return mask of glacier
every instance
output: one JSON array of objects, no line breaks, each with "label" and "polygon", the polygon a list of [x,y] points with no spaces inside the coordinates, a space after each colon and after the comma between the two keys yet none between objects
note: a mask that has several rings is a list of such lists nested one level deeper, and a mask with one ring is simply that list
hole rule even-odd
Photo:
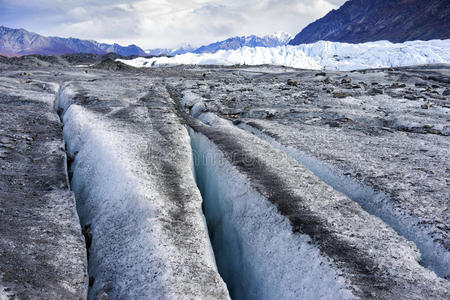
[{"label": "glacier", "polygon": [[204,209],[219,271],[226,282],[233,299],[287,299],[296,298],[309,299],[326,298],[332,295],[339,299],[349,299],[353,296],[365,298],[370,296],[370,290],[376,287],[378,296],[387,298],[400,296],[416,298],[419,292],[430,295],[443,293],[443,280],[419,264],[420,253],[414,244],[401,237],[390,227],[380,219],[370,214],[355,202],[326,184],[291,158],[259,138],[229,123],[207,118],[209,124],[199,121],[201,114],[196,120],[188,119],[191,134],[197,182],[204,200]]},{"label": "glacier", "polygon": [[290,221],[278,212],[276,205],[272,204],[251,186],[249,178],[238,171],[208,138],[200,133],[190,129],[191,140],[194,156],[196,180],[204,200],[204,209],[219,271],[227,284],[232,299],[252,300],[265,299],[354,299],[347,282],[341,273],[327,257],[321,254],[318,246],[314,244],[309,236],[294,234]]},{"label": "glacier", "polygon": [[[22,188],[32,197],[36,184],[45,188],[67,188],[67,202],[75,204],[70,192],[75,195],[80,223],[66,224],[66,215],[56,216],[44,201],[42,213],[37,211],[39,195],[32,199],[28,217],[42,223],[42,229],[16,234],[15,226],[5,227],[5,231],[13,240],[34,248],[32,252],[21,252],[12,247],[11,256],[0,256],[3,265],[15,266],[40,252],[52,257],[46,266],[39,259],[31,261],[30,268],[15,267],[0,275],[0,298],[21,292],[17,287],[36,276],[45,275],[26,290],[59,294],[46,273],[63,282],[73,282],[88,291],[88,299],[288,299],[351,299],[447,299],[449,292],[448,169],[450,89],[449,65],[433,65],[402,68],[361,70],[356,72],[300,70],[278,66],[177,66],[135,69],[125,68],[114,71],[115,62],[64,69],[50,62],[43,67],[35,62],[3,59],[2,68],[0,119],[5,128],[0,128],[0,189],[2,196],[6,186],[17,196]],[[71,263],[74,248],[65,242],[64,252],[51,256],[33,240],[55,226],[53,220],[77,230],[80,263],[87,258],[89,273]],[[24,158],[23,169],[32,182],[23,186],[9,167],[19,153]],[[0,214],[8,213],[14,221],[26,213],[6,196]],[[41,180],[54,162],[58,164],[57,177],[61,184]],[[42,127],[65,139],[35,143],[31,139],[46,139]],[[53,271],[58,262],[73,268],[74,276]],[[42,153],[52,154],[58,160],[46,159]],[[65,289],[75,289],[75,284],[64,284]],[[46,239],[45,244],[54,245],[54,239]],[[60,204],[55,197],[48,204]],[[24,127],[27,133],[17,135]]]},{"label": "glacier", "polygon": [[[398,70],[374,70],[348,73],[332,72],[317,77],[313,71],[297,73],[277,73],[275,81],[265,74],[256,73],[257,67],[240,68],[241,81],[221,86],[222,78],[214,79],[215,73],[208,74],[203,85],[185,85],[180,103],[189,109],[192,116],[211,126],[224,125],[233,123],[268,142],[309,169],[323,181],[361,205],[367,212],[380,218],[401,235],[414,242],[421,252],[420,263],[443,278],[448,278],[448,269],[450,258],[446,245],[445,225],[448,189],[445,179],[445,169],[439,164],[439,158],[449,156],[444,149],[448,149],[448,102],[441,95],[446,91],[437,84],[445,85],[445,68],[441,72],[438,66],[430,66],[429,69],[421,67],[414,71],[410,67],[403,73]],[[411,95],[418,93],[428,93],[414,100],[405,99],[398,86],[398,80],[403,80],[405,89]],[[331,89],[352,91],[353,96],[340,100],[330,96]],[[373,86],[383,89],[383,94],[369,95]],[[421,106],[427,100],[434,105],[426,110]],[[289,86],[288,82],[297,79],[296,86]],[[245,81],[252,82],[252,88],[248,90]],[[430,80],[428,89],[424,88],[425,80]],[[353,82],[353,86],[344,85],[341,80],[345,82]],[[331,83],[326,83],[328,78],[337,78]],[[437,89],[433,94],[427,92],[433,87]],[[434,191],[432,194],[424,192],[424,188]],[[425,169],[428,173],[424,178]],[[403,163],[408,158],[408,164]]]},{"label": "glacier", "polygon": [[304,152],[289,146],[285,146],[269,135],[258,129],[249,125],[244,122],[238,125],[238,127],[258,136],[269,143],[274,147],[282,151],[309,169],[318,177],[336,190],[341,192],[362,206],[365,210],[378,217],[388,224],[401,235],[414,242],[421,251],[421,261],[423,265],[432,270],[440,276],[446,277],[449,269],[450,259],[450,253],[440,245],[427,238],[432,230],[419,226],[421,219],[406,215],[402,212],[396,209],[388,195],[380,191],[376,191],[370,187],[348,176],[343,175],[344,172],[332,166],[322,162],[313,156]]},{"label": "glacier", "polygon": [[395,44],[387,41],[381,41],[358,44],[353,44],[323,41],[295,46],[263,47],[244,47],[234,50],[221,50],[215,53],[204,53],[200,54],[188,53],[171,57],[144,58],[140,57],[130,60],[117,59],[117,61],[136,67],[145,67],[175,65],[224,65],[228,66],[235,65],[277,65],[302,69],[327,70],[349,70],[394,67],[428,64],[445,63],[450,63],[450,40],[434,40],[430,41],[413,41]]},{"label": "glacier", "polygon": [[[164,89],[157,85],[153,89],[153,98],[139,88],[149,81],[134,82],[133,78],[121,78],[122,85],[112,85],[111,77],[90,83],[74,81],[63,85],[60,90],[57,103],[64,122],[63,133],[68,152],[75,158],[69,169],[72,174],[71,186],[77,201],[77,209],[82,226],[90,230],[92,243],[87,243],[90,284],[88,299],[96,299],[105,294],[113,298],[152,299],[230,299],[225,284],[219,276],[201,208],[202,199],[192,176],[192,157],[188,132],[173,113],[171,100],[164,93]],[[123,88],[123,84],[130,84],[130,89]]]}]

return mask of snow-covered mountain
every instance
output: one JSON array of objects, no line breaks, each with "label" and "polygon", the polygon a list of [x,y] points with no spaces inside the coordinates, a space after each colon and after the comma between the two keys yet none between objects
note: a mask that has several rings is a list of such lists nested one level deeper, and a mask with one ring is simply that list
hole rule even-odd
[{"label": "snow-covered mountain", "polygon": [[221,50],[235,50],[244,47],[248,47],[252,48],[257,47],[274,47],[287,45],[293,37],[291,34],[283,32],[277,32],[273,34],[260,37],[255,35],[245,36],[237,36],[196,48],[193,47],[189,44],[182,45],[181,47],[175,49],[165,48],[159,48],[146,50],[147,55],[166,55],[173,56],[188,53],[214,53]]},{"label": "snow-covered mountain", "polygon": [[2,26],[0,26],[0,54],[13,55],[27,55],[31,54],[52,55],[79,53],[104,54],[113,52],[114,53],[125,56],[134,55],[145,55],[145,53],[142,49],[135,45],[130,45],[125,47],[117,44],[112,45],[89,40],[83,40],[74,38],[47,37],[21,29],[14,29]]},{"label": "snow-covered mountain", "polygon": [[287,44],[293,37],[291,34],[283,32],[278,32],[271,35],[268,35],[261,37],[254,35],[246,36],[242,36],[232,37],[228,39],[203,46],[192,52],[195,53],[214,53],[220,50],[235,50],[244,47],[248,47],[252,48],[257,47],[272,47],[283,46]]},{"label": "snow-covered mountain", "polygon": [[164,55],[174,56],[176,55],[183,54],[194,51],[196,48],[193,47],[189,44],[185,44],[177,48],[172,49],[170,48],[162,48],[148,49],[144,51],[149,55],[157,56]]},{"label": "snow-covered mountain", "polygon": [[137,58],[133,60],[119,60],[122,62],[137,67],[148,67],[156,65],[166,65],[189,64],[208,65],[212,64],[219,65],[261,65],[265,64],[280,65],[298,68],[311,69],[344,70],[348,70],[383,67],[391,67],[438,63],[450,63],[450,40],[433,40],[431,41],[416,41],[394,44],[387,41],[372,42],[360,44],[352,44],[324,41],[296,46],[262,47],[243,47],[236,50],[219,51],[215,53],[188,53],[169,58],[165,57],[147,59],[143,58]]}]

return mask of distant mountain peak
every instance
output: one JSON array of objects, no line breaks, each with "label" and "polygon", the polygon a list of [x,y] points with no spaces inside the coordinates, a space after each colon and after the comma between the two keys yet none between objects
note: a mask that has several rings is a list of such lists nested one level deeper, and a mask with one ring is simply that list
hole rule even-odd
[{"label": "distant mountain peak", "polygon": [[274,32],[274,33],[270,35],[266,35],[265,37],[271,37],[275,39],[277,39],[281,42],[285,42],[287,44],[294,36],[291,34],[286,32],[280,31],[276,32]]},{"label": "distant mountain peak", "polygon": [[190,52],[191,52],[196,49],[193,47],[188,43],[184,43],[179,46],[179,47],[171,49],[172,48],[161,48],[147,49],[146,52],[149,55],[157,56],[164,55],[173,56]]},{"label": "distant mountain peak", "polygon": [[395,43],[416,40],[450,39],[450,0],[351,0],[346,2],[337,10],[332,10],[324,17],[312,23],[306,27],[290,41],[291,45],[311,43],[321,40],[354,43],[359,43],[382,40],[387,40]]},{"label": "distant mountain peak", "polygon": [[214,53],[220,50],[234,50],[238,49],[242,47],[273,47],[284,46],[290,41],[292,37],[289,33],[281,32],[276,32],[276,33],[260,37],[255,35],[243,36],[237,36],[229,38],[225,40],[210,44],[199,48],[192,52],[196,53]]}]

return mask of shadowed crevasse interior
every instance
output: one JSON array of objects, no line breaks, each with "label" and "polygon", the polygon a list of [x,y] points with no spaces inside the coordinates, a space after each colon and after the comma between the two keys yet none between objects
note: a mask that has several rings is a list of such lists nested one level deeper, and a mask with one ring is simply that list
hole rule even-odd
[{"label": "shadowed crevasse interior", "polygon": [[194,172],[197,185],[203,197],[203,207],[219,273],[224,280],[233,299],[313,299],[318,297],[322,299],[344,298],[348,299],[353,298],[342,278],[323,256],[308,236],[294,233],[288,220],[278,212],[276,207],[252,188],[248,179],[236,170],[232,166],[211,141],[202,134],[189,129],[194,160]]},{"label": "shadowed crevasse interior", "polygon": [[439,276],[448,280],[450,277],[448,276],[450,260],[449,257],[450,253],[443,246],[427,236],[426,228],[422,228],[416,224],[421,222],[411,216],[403,215],[393,206],[392,201],[387,194],[380,191],[376,191],[370,187],[347,176],[343,175],[343,172],[336,170],[312,156],[291,147],[287,147],[278,142],[276,139],[268,135],[251,124],[243,123],[237,126],[257,136],[270,144],[277,149],[282,151],[315,174],[321,180],[336,190],[344,194],[354,201],[362,206],[364,210],[378,217],[395,230],[400,235],[415,243],[420,250],[421,254],[421,264],[425,267],[433,271]]},{"label": "shadowed crevasse interior", "polygon": [[[186,295],[198,299],[229,299],[225,284],[218,274],[201,207],[202,199],[192,176],[190,144],[186,128],[179,122],[172,122],[175,116],[163,96],[152,98],[152,102],[168,108],[163,115],[159,108],[153,109],[146,106],[147,99],[140,99],[140,106],[124,106],[113,115],[103,116],[104,111],[95,109],[108,101],[107,97],[91,102],[86,101],[87,97],[81,94],[79,87],[72,83],[60,92],[59,107],[63,110],[64,128],[63,132],[68,150],[73,157],[71,186],[76,198],[79,217],[88,237],[92,236],[92,243],[89,252],[89,274],[91,278],[88,299],[107,296],[111,299],[184,299]],[[95,94],[97,90],[97,83],[88,92]],[[167,156],[169,149],[173,155]],[[84,84],[86,90],[90,87]]]}]

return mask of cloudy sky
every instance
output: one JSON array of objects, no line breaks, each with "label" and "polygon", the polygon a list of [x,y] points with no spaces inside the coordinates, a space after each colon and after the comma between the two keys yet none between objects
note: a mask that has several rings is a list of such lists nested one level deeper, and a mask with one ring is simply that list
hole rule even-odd
[{"label": "cloudy sky", "polygon": [[263,35],[279,31],[283,31],[295,34],[311,22],[343,4],[346,0],[198,0],[133,0],[127,1],[109,0],[0,0],[0,25],[16,28],[22,28],[45,35],[90,39],[110,43],[117,42],[124,45],[133,43],[144,48],[177,47],[184,43],[190,43],[194,46],[210,43],[233,36],[250,34]]}]

